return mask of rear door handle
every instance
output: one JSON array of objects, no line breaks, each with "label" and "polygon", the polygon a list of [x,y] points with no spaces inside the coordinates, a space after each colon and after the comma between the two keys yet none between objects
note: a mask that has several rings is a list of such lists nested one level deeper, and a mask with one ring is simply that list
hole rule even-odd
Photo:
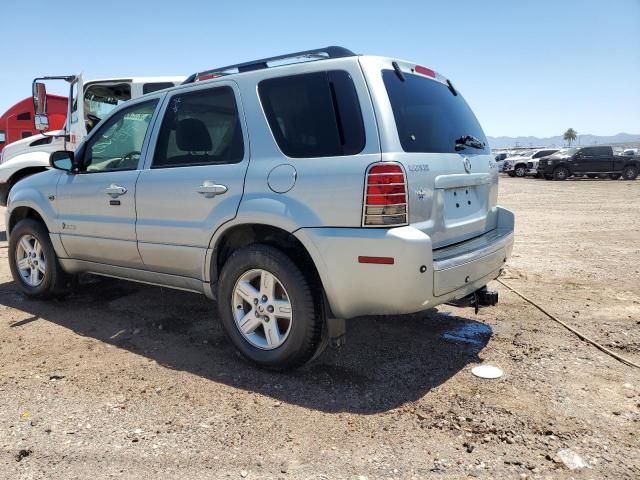
[{"label": "rear door handle", "polygon": [[105,188],[104,192],[113,198],[116,198],[127,193],[127,189],[124,187],[115,184],[111,184],[109,187]]},{"label": "rear door handle", "polygon": [[216,184],[212,181],[206,180],[203,184],[196,189],[197,192],[203,195],[207,198],[211,198],[225,193],[229,190],[226,185]]}]

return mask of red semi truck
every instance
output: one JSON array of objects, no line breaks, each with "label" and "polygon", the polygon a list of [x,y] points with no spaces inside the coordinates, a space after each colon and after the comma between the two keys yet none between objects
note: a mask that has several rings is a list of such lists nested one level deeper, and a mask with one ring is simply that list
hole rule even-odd
[{"label": "red semi truck", "polygon": [[[26,138],[39,133],[34,127],[34,102],[32,96],[17,103],[8,109],[0,118],[0,153],[5,145],[21,139]],[[62,129],[66,118],[67,110],[67,97],[55,95],[47,94],[47,99],[50,128],[54,130]]]}]

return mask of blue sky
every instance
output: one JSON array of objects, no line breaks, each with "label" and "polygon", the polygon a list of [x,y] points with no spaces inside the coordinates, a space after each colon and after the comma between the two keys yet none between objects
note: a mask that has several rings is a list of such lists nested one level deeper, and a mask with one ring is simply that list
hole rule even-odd
[{"label": "blue sky", "polygon": [[118,0],[81,2],[34,0],[2,2],[0,21],[0,31],[5,42],[0,69],[0,113],[17,101],[30,95],[30,82],[35,76],[70,74],[82,71],[86,79],[115,76],[188,74],[207,68],[327,45],[343,45],[359,53],[385,55],[414,61],[446,75],[461,90],[479,118],[487,135],[526,135],[547,136],[561,134],[569,126],[584,134],[610,135],[621,132],[640,133],[640,0],[492,1],[333,1],[312,2],[296,1],[166,1]]}]

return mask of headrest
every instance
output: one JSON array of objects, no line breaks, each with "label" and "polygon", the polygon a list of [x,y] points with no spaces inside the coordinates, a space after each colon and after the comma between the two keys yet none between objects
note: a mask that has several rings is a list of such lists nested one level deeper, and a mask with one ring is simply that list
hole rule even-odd
[{"label": "headrest", "polygon": [[176,140],[178,148],[183,151],[187,151],[191,152],[196,151],[210,151],[212,148],[212,142],[208,131],[205,125],[201,120],[193,118],[187,118],[180,121],[177,126],[176,133]]}]

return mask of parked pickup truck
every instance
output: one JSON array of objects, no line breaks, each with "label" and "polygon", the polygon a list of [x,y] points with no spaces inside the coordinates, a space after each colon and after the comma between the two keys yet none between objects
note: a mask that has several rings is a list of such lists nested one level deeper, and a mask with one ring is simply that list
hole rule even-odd
[{"label": "parked pickup truck", "polygon": [[615,179],[623,178],[628,181],[636,179],[640,170],[640,158],[627,156],[615,155],[611,146],[589,146],[587,147],[572,147],[563,149],[550,156],[540,159],[538,167],[539,171],[546,179],[565,180],[571,176],[586,175],[593,178],[597,176]]}]

